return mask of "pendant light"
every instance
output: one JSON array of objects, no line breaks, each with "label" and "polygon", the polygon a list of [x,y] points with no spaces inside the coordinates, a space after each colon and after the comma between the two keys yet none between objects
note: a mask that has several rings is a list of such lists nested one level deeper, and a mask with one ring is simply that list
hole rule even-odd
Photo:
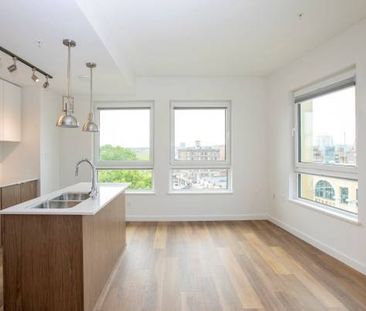
[{"label": "pendant light", "polygon": [[98,125],[94,122],[93,105],[93,68],[95,68],[97,64],[89,62],[85,64],[90,70],[90,110],[89,112],[87,121],[84,124],[82,128],[82,131],[87,132],[99,132]]},{"label": "pendant light", "polygon": [[63,104],[62,108],[63,112],[61,116],[59,118],[56,124],[56,126],[66,128],[75,128],[79,127],[79,124],[77,120],[73,115],[74,111],[74,99],[70,94],[70,76],[71,66],[70,62],[71,47],[75,47],[76,46],[76,42],[72,40],[67,39],[63,39],[63,44],[68,47],[68,53],[67,76],[67,96],[63,96]]}]

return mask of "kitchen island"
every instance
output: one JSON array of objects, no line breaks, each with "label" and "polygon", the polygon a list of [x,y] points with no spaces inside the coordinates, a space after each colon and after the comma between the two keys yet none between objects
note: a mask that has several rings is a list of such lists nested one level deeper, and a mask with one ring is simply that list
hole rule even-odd
[{"label": "kitchen island", "polygon": [[93,311],[122,254],[125,244],[125,191],[128,185],[98,185],[99,196],[94,199],[88,197],[90,183],[80,183],[1,211],[4,219],[4,310],[10,311],[15,310]]}]

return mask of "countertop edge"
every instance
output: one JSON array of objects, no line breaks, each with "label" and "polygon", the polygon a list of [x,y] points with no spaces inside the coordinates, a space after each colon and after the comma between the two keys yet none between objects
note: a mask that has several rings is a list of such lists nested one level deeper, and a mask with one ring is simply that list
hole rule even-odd
[{"label": "countertop edge", "polygon": [[61,209],[37,209],[33,207],[65,192],[90,192],[90,183],[78,183],[36,198],[10,207],[0,211],[0,215],[42,215],[75,216],[92,216],[96,214],[108,204],[116,197],[122,193],[128,188],[129,184],[98,184],[99,195],[97,199],[92,199],[90,198],[83,201],[74,207]]}]

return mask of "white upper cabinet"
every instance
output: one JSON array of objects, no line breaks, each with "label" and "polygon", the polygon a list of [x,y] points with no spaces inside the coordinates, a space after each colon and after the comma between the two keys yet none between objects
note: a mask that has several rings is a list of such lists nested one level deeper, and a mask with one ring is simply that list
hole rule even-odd
[{"label": "white upper cabinet", "polygon": [[15,85],[5,81],[0,80],[0,141],[8,141],[17,142],[21,140],[21,88]]}]

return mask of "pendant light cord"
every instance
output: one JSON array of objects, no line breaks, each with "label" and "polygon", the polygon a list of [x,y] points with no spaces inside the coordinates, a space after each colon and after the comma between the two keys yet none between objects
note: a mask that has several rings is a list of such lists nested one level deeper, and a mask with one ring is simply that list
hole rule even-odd
[{"label": "pendant light cord", "polygon": [[71,59],[70,61],[71,55],[71,48],[69,44],[68,47],[68,58],[67,75],[67,96],[69,99],[70,95],[70,80],[71,64]]},{"label": "pendant light cord", "polygon": [[90,71],[90,113],[92,113],[93,109],[93,69],[91,66]]}]

